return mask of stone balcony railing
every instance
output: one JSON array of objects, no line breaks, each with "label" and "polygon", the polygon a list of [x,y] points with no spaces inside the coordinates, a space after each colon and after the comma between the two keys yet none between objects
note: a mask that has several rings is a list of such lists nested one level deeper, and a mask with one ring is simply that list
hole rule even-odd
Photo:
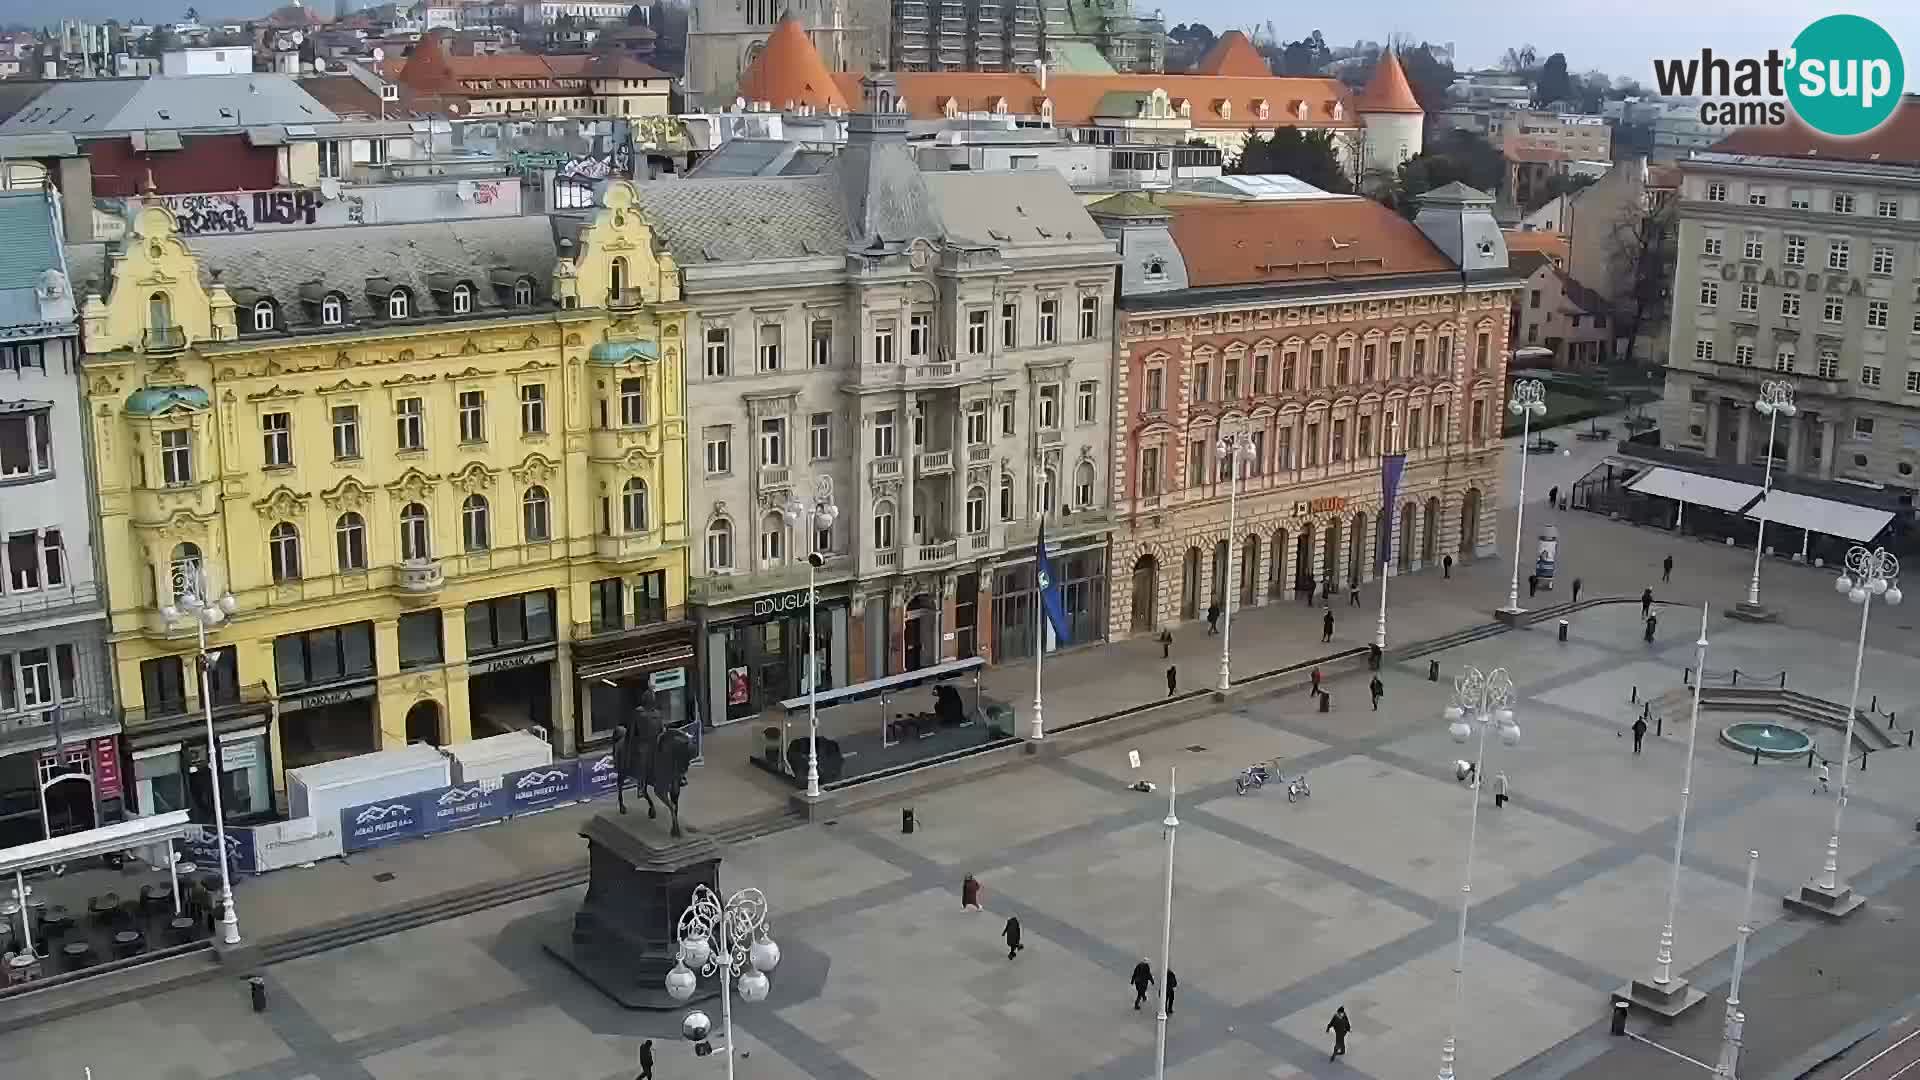
[{"label": "stone balcony railing", "polygon": [[947,474],[953,472],[953,451],[949,450],[922,452],[916,455],[916,474],[923,475]]},{"label": "stone balcony railing", "polygon": [[445,582],[444,568],[438,559],[415,559],[403,561],[396,567],[395,586],[405,597],[428,597],[440,592]]}]

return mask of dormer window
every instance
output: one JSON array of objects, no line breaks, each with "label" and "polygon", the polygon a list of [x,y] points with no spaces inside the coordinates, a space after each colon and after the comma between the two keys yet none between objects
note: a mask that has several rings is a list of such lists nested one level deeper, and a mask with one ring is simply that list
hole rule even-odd
[{"label": "dormer window", "polygon": [[534,301],[534,284],[530,278],[521,278],[514,284],[514,302],[516,306],[524,308],[532,306]]},{"label": "dormer window", "polygon": [[411,311],[411,296],[405,288],[395,288],[388,295],[388,313],[390,319],[404,319],[410,317]]},{"label": "dormer window", "polygon": [[451,295],[452,310],[456,314],[466,314],[471,312],[473,307],[473,290],[469,285],[463,282],[455,286]]},{"label": "dormer window", "polygon": [[1146,280],[1152,282],[1164,281],[1166,277],[1166,265],[1163,259],[1156,257],[1148,260],[1145,265],[1144,271]]},{"label": "dormer window", "polygon": [[339,294],[328,294],[323,299],[320,306],[320,317],[322,325],[329,326],[337,326],[342,324],[344,320],[344,302]]},{"label": "dormer window", "polygon": [[260,300],[252,306],[252,327],[255,332],[270,332],[276,328],[276,313],[273,303],[268,300]]},{"label": "dormer window", "polygon": [[1265,98],[1255,100],[1254,106],[1257,117],[1262,120],[1270,119],[1270,108],[1269,103]]},{"label": "dormer window", "polygon": [[958,109],[957,98],[948,97],[943,106],[943,115],[948,119],[957,119],[958,115]]},{"label": "dormer window", "polygon": [[1295,113],[1298,120],[1305,121],[1310,118],[1310,108],[1307,102],[1303,100],[1300,100],[1295,103]]},{"label": "dormer window", "polygon": [[1334,120],[1340,120],[1344,118],[1344,106],[1342,102],[1335,100],[1331,105],[1331,115]]}]

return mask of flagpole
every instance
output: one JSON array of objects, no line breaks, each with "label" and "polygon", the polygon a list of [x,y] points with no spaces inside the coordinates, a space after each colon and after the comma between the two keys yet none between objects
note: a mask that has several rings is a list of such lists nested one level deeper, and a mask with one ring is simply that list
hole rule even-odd
[{"label": "flagpole", "polygon": [[1044,609],[1046,585],[1043,581],[1044,553],[1045,487],[1045,470],[1043,466],[1035,469],[1036,513],[1038,524],[1034,571],[1035,577],[1034,605],[1035,667],[1034,694],[1030,735],[1031,742],[1038,743],[1044,739],[1044,721],[1042,691],[1042,676],[1044,657]]},{"label": "flagpole", "polygon": [[[1387,584],[1392,552],[1393,531],[1396,524],[1397,483],[1383,486],[1383,503],[1381,519],[1385,527],[1379,544],[1377,577],[1379,590],[1379,608],[1376,629],[1375,644],[1383,653],[1387,643]],[[1383,459],[1383,470],[1392,470],[1395,450],[1396,415],[1390,411],[1385,414],[1386,424],[1386,455]]]}]

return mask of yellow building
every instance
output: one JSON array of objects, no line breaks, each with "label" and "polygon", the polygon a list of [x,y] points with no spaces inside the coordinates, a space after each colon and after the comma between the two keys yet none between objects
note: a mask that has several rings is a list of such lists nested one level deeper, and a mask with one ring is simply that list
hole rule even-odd
[{"label": "yellow building", "polygon": [[619,717],[642,703],[686,720],[693,637],[682,617],[686,576],[685,422],[678,271],[634,206],[631,186],[617,182],[586,220],[533,217],[183,240],[164,207],[142,207],[122,250],[73,251],[83,306],[87,406],[97,470],[103,561],[110,586],[113,658],[125,708],[136,812],[175,808],[188,798],[185,767],[203,760],[193,623],[167,621],[177,575],[196,570],[237,601],[236,613],[212,631],[214,697],[230,819],[269,816],[287,768],[414,742],[455,743],[509,729],[541,730],[562,754],[608,738]]}]

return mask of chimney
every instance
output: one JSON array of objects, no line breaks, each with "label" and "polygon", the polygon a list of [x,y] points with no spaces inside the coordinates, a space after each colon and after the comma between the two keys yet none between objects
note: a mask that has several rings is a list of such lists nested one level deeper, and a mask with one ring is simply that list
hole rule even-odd
[{"label": "chimney", "polygon": [[1034,65],[1036,76],[1040,89],[1044,92],[1047,88],[1048,65],[1045,60],[1037,60]]}]

